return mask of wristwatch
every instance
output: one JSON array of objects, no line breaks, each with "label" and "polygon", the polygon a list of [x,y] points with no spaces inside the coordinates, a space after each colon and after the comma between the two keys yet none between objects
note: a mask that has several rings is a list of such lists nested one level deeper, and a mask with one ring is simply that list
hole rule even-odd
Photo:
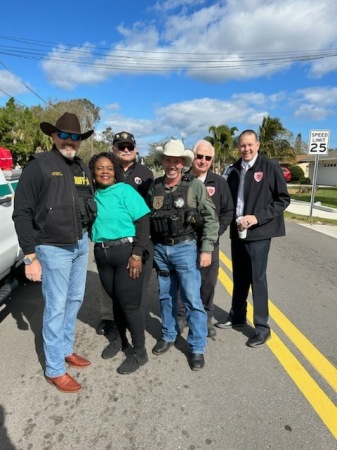
[{"label": "wristwatch", "polygon": [[24,257],[23,261],[25,265],[29,265],[33,263],[33,262],[37,260],[37,256],[31,257],[25,256],[27,257]]}]

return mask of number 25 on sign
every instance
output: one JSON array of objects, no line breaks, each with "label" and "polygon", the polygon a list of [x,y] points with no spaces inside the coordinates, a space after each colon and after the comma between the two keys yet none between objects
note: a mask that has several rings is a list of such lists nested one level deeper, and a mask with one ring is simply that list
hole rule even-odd
[{"label": "number 25 on sign", "polygon": [[321,155],[328,154],[329,143],[330,135],[330,130],[310,130],[309,149],[309,154]]}]

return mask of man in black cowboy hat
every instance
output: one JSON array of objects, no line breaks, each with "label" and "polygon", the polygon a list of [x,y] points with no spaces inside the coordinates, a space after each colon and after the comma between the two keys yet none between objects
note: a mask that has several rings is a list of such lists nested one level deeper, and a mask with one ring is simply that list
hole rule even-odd
[{"label": "man in black cowboy hat", "polygon": [[90,365],[89,361],[73,352],[76,318],[84,297],[89,246],[88,231],[94,215],[93,186],[89,169],[76,155],[82,141],[92,136],[93,130],[82,133],[78,118],[75,114],[65,113],[57,121],[55,125],[45,122],[40,123],[40,129],[54,141],[51,151],[35,154],[23,171],[16,192],[13,218],[20,245],[25,255],[25,274],[28,279],[35,282],[42,281],[42,292],[45,303],[42,330],[45,359],[45,375],[48,382],[55,385],[61,392],[78,392],[82,386],[66,372],[65,363],[72,367],[81,368]]}]

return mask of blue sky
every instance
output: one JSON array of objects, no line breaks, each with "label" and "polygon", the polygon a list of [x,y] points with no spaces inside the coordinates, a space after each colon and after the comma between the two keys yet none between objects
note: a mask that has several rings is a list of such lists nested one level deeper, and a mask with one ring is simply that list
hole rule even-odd
[{"label": "blue sky", "polygon": [[1,11],[0,58],[0,106],[4,106],[10,96],[27,106],[42,104],[49,100],[66,100],[85,97],[101,109],[101,120],[96,129],[97,133],[109,126],[116,132],[126,130],[134,133],[140,153],[147,154],[149,144],[170,137],[183,138],[187,147],[191,147],[197,140],[207,135],[209,126],[224,124],[238,127],[239,131],[249,128],[257,130],[264,116],[278,117],[289,131],[307,141],[310,129],[331,129],[330,148],[337,148],[337,25],[337,0],[237,0],[221,1],[199,0],[115,0],[108,2],[104,0],[73,2],[61,0],[54,2],[18,0],[14,2],[2,2]]}]

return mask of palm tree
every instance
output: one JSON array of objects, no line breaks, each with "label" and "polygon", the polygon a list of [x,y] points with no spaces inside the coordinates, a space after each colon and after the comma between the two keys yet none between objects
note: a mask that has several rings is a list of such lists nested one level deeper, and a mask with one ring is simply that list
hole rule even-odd
[{"label": "palm tree", "polygon": [[272,118],[268,116],[263,118],[262,124],[259,128],[259,137],[261,145],[261,154],[267,156],[272,159],[276,159],[280,162],[286,162],[290,160],[294,157],[295,152],[290,143],[292,135],[288,130],[284,128],[279,118]]},{"label": "palm tree", "polygon": [[235,156],[234,137],[235,132],[238,131],[238,127],[232,127],[230,128],[226,125],[215,126],[213,125],[209,127],[208,132],[211,134],[207,136],[204,139],[211,142],[215,150],[215,160],[214,162],[221,166],[225,163],[230,163],[236,160]]}]

